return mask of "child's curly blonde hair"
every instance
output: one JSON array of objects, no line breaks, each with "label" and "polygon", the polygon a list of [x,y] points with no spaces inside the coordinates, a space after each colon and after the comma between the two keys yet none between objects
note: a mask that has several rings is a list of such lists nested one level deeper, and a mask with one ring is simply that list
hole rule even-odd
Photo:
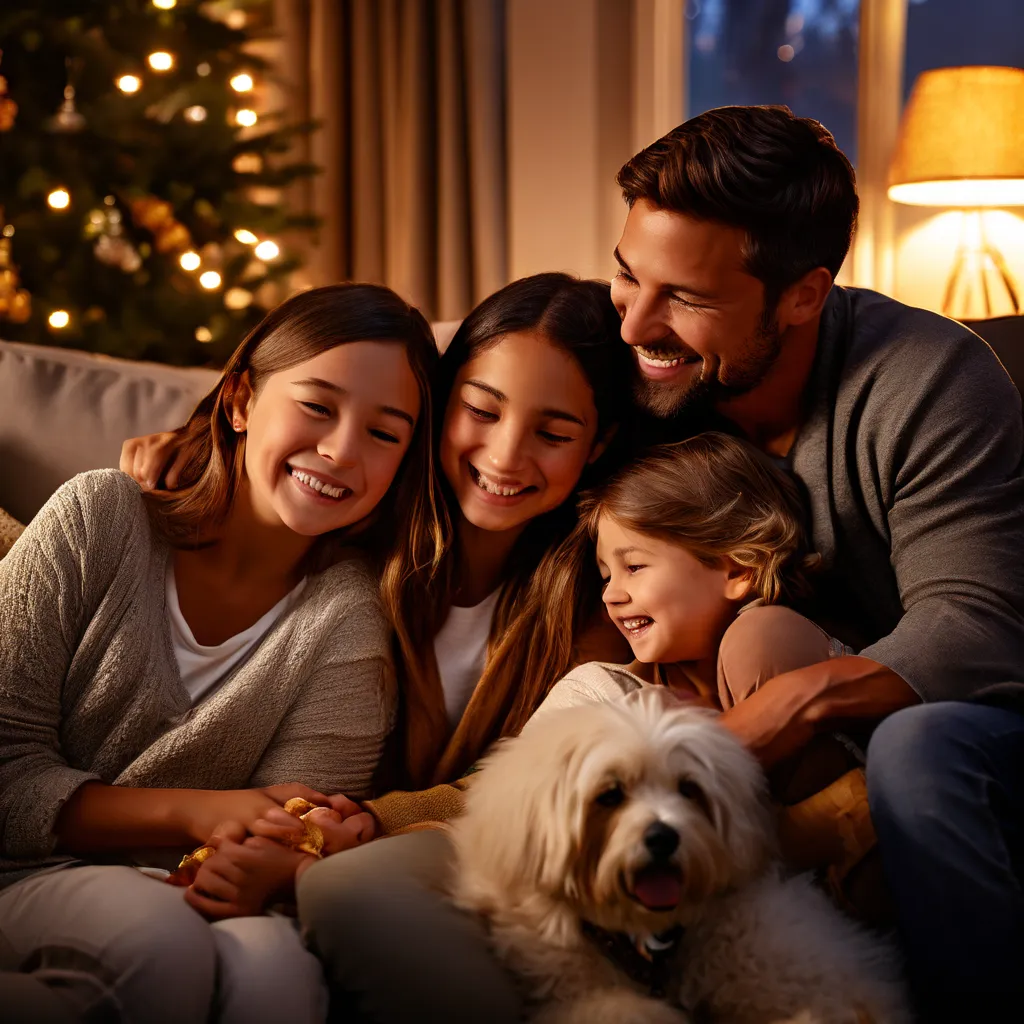
[{"label": "child's curly blonde hair", "polygon": [[752,591],[769,604],[806,596],[810,590],[807,574],[820,560],[808,550],[801,498],[796,483],[754,446],[723,433],[705,432],[682,442],[658,447],[621,472],[597,493],[585,497],[580,506],[580,527],[594,541],[600,517],[609,516],[625,528],[682,545],[701,562],[712,567],[727,559],[750,571]]}]

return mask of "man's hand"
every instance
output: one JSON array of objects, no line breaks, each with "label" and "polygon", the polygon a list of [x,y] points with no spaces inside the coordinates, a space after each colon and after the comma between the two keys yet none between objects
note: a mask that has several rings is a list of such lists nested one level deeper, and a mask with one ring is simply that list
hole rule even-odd
[{"label": "man's hand", "polygon": [[747,698],[723,713],[719,720],[768,768],[799,752],[819,729],[834,725],[843,720],[878,720],[897,710],[919,702],[919,697],[899,675],[873,660],[858,656],[844,656],[782,674],[769,680]]},{"label": "man's hand", "polygon": [[[192,886],[185,891],[185,900],[206,917],[215,920],[231,917],[259,915],[274,898],[288,898],[292,893],[297,870],[304,861],[312,862],[316,859],[272,840],[256,836],[246,837],[246,828],[239,823],[222,823],[211,837],[211,842],[218,850],[201,865]],[[279,812],[287,817],[292,817],[283,811]]]},{"label": "man's hand", "polygon": [[183,463],[182,451],[175,449],[180,437],[177,431],[168,431],[129,439],[123,442],[119,463],[119,469],[135,479],[145,491],[153,490],[163,476],[166,490],[174,490],[178,484]]},{"label": "man's hand", "polygon": [[[324,837],[323,856],[329,855],[353,848],[373,838],[377,826],[370,812],[364,811],[351,801],[346,801],[357,809],[345,815],[331,808],[318,808],[308,813],[306,820],[319,827]],[[303,834],[303,823],[282,809],[270,808],[260,819],[253,823],[251,830],[254,836],[286,844],[300,840]]]}]

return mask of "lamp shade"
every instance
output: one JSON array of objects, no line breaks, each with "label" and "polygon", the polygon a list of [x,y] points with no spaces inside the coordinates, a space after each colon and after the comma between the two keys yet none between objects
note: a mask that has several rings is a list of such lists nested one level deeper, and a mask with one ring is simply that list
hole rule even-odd
[{"label": "lamp shade", "polygon": [[922,206],[997,207],[1024,205],[1024,70],[1010,67],[969,66],[937,69],[924,72],[917,79],[902,117],[895,153],[890,167],[888,196],[895,201]]}]

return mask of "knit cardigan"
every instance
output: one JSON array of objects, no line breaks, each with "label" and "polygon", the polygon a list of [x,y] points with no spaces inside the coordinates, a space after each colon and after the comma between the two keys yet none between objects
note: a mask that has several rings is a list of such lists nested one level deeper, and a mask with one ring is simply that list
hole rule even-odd
[{"label": "knit cardigan", "polygon": [[210,697],[193,707],[180,675],[170,639],[165,601],[165,576],[170,549],[152,530],[140,490],[130,478],[112,469],[84,473],[63,486],[37,515],[0,564],[0,887],[70,858],[54,854],[54,825],[62,805],[86,780],[134,787],[231,789],[298,781],[322,792],[366,796],[394,715],[397,695],[390,655],[390,635],[373,576],[356,554],[309,579],[297,602],[272,626],[251,654]]}]

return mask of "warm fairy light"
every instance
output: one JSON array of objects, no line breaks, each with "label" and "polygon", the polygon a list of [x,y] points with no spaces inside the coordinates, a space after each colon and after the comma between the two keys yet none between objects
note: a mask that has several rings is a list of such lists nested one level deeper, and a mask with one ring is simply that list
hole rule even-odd
[{"label": "warm fairy light", "polygon": [[257,115],[255,111],[245,108],[236,112],[235,119],[237,124],[244,127],[253,127],[257,122]]},{"label": "warm fairy light", "polygon": [[201,77],[206,77],[210,75],[211,71],[211,65],[207,62],[201,62],[196,69],[196,73]]},{"label": "warm fairy light", "polygon": [[777,52],[777,56],[780,61],[788,63],[794,59],[796,52],[795,47],[789,44],[785,44],[778,47]]},{"label": "warm fairy light", "polygon": [[188,120],[194,123],[199,123],[205,121],[207,114],[206,108],[200,105],[195,105],[185,108],[182,115]]},{"label": "warm fairy light", "polygon": [[151,68],[156,71],[169,71],[174,65],[174,57],[169,53],[165,51],[157,51],[152,53],[148,56],[147,60]]},{"label": "warm fairy light", "polygon": [[229,11],[225,20],[226,24],[232,29],[239,30],[245,27],[247,20],[246,14],[243,10],[237,9]]},{"label": "warm fairy light", "polygon": [[127,74],[120,77],[116,81],[117,87],[123,92],[127,94],[134,94],[141,88],[142,80],[136,75]]},{"label": "warm fairy light", "polygon": [[208,290],[213,290],[219,288],[221,284],[221,276],[218,272],[210,270],[205,272],[200,276],[199,281],[202,287]]},{"label": "warm fairy light", "polygon": [[238,73],[230,79],[230,85],[237,93],[243,93],[251,91],[254,86],[254,81],[250,74],[244,73]]},{"label": "warm fairy light", "polygon": [[50,207],[54,209],[61,210],[66,209],[70,203],[70,195],[67,190],[63,188],[59,188],[48,194],[47,201]]},{"label": "warm fairy light", "polygon": [[260,259],[266,261],[275,259],[279,254],[279,248],[277,244],[271,240],[265,240],[257,245],[254,250],[256,256]]},{"label": "warm fairy light", "polygon": [[56,310],[49,315],[48,322],[50,327],[56,329],[62,329],[67,327],[70,322],[70,316],[68,312],[64,310]]},{"label": "warm fairy light", "polygon": [[234,237],[241,243],[249,245],[255,244],[258,240],[257,236],[252,232],[247,229],[241,228],[234,231]]},{"label": "warm fairy light", "polygon": [[154,6],[162,10],[168,10],[172,9],[176,6],[177,0],[152,0]]},{"label": "warm fairy light", "polygon": [[238,287],[233,287],[226,292],[224,298],[224,303],[227,308],[233,310],[239,310],[247,308],[253,302],[253,297],[252,293],[245,289]]},{"label": "warm fairy light", "polygon": [[195,330],[194,335],[197,341],[201,343],[208,343],[212,341],[213,337],[212,331],[207,326],[200,326]]},{"label": "warm fairy light", "polygon": [[201,258],[197,252],[190,250],[183,253],[179,259],[180,266],[185,270],[190,272],[198,269],[201,263]]}]

